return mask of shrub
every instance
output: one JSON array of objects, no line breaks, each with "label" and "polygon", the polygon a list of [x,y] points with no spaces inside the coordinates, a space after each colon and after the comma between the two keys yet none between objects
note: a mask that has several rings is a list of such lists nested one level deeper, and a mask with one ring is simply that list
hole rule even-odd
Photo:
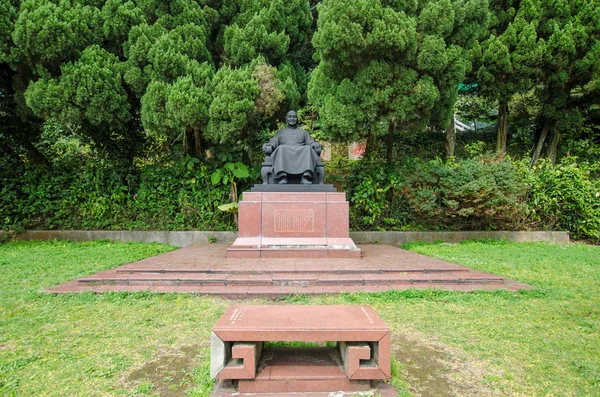
[{"label": "shrub", "polygon": [[[328,178],[341,191],[346,191],[350,204],[350,225],[353,230],[520,230],[527,228],[565,230],[574,237],[600,243],[600,164],[579,162],[574,158],[567,158],[555,167],[544,160],[531,170],[522,162],[508,159],[501,160],[479,155],[468,159],[443,161],[439,159],[424,161],[409,156],[393,164],[365,161],[328,163]],[[217,206],[229,201],[229,185],[211,183],[212,168],[189,156],[132,167],[126,167],[98,160],[93,162],[57,161],[52,168],[32,165],[0,157],[0,228],[13,233],[28,228],[61,229],[77,228],[90,229],[235,230],[233,215],[218,210]]]},{"label": "shrub", "polygon": [[210,185],[210,171],[205,166],[187,156],[176,161],[164,161],[135,168],[104,163],[100,161],[80,164],[64,162],[50,167],[25,165],[13,175],[8,171],[1,173],[2,185],[0,203],[0,229],[20,231],[24,228],[69,229],[73,228],[92,229],[227,230],[234,228],[232,216],[217,210],[216,206],[228,200],[229,189]]},{"label": "shrub", "polygon": [[363,230],[397,230],[407,224],[405,207],[403,197],[397,194],[403,167],[400,163],[391,165],[378,162],[359,161],[351,165],[346,187],[350,205],[350,225],[352,229]]},{"label": "shrub", "polygon": [[437,159],[425,162],[412,157],[392,165],[377,163],[357,163],[352,170],[348,182],[348,193],[351,204],[351,224],[354,229],[420,230],[424,229],[437,230],[485,230],[496,229],[513,230],[523,227],[527,220],[527,186],[517,163],[507,160],[499,161],[481,156],[468,159],[444,161]]},{"label": "shrub", "polygon": [[450,160],[446,162],[439,159],[423,162],[415,162],[414,167],[407,172],[400,193],[407,199],[414,222],[420,220],[430,228],[483,230],[513,230],[523,227],[527,217],[526,197],[527,187],[515,163],[509,160],[499,160],[482,156],[461,160]]},{"label": "shrub", "polygon": [[569,231],[574,238],[588,239],[596,243],[600,242],[600,183],[598,176],[600,169],[600,163],[578,162],[575,157],[566,157],[558,165],[554,166],[548,161],[542,161],[532,169],[529,182],[531,195],[528,205],[532,217],[548,228]]}]

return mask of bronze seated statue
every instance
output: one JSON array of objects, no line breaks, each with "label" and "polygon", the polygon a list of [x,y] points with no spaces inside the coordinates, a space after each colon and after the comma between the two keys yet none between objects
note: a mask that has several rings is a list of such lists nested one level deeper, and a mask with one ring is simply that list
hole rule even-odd
[{"label": "bronze seated statue", "polygon": [[295,111],[289,111],[286,116],[288,127],[278,131],[270,141],[262,146],[266,156],[261,172],[264,184],[301,184],[305,185],[318,184],[323,184],[324,176],[324,166],[320,157],[322,149],[321,145],[312,139],[306,131],[297,127],[297,115]]}]

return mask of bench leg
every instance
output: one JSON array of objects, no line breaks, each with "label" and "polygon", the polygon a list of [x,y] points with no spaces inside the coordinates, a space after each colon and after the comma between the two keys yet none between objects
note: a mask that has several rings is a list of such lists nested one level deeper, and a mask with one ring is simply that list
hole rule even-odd
[{"label": "bench leg", "polygon": [[338,345],[346,374],[348,379],[357,380],[383,380],[388,379],[391,375],[391,369],[389,352],[390,350],[390,338],[388,332],[380,341],[371,343],[343,342],[339,342]]},{"label": "bench leg", "polygon": [[210,374],[212,379],[216,379],[217,376],[227,364],[231,358],[231,343],[222,341],[214,332],[211,332],[211,357]]},{"label": "bench leg", "polygon": [[[211,378],[216,379],[254,379],[256,376],[256,371],[263,347],[263,342],[237,342],[233,343],[224,342],[213,333],[211,336]],[[217,340],[213,340],[213,335]]]}]

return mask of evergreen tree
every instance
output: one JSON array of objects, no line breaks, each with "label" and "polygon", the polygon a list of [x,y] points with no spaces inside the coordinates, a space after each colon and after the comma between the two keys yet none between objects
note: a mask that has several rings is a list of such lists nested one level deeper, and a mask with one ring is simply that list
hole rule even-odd
[{"label": "evergreen tree", "polygon": [[547,138],[547,155],[556,164],[561,134],[582,128],[584,113],[591,104],[600,104],[600,0],[581,0],[575,1],[559,0],[547,1],[543,0],[541,4],[538,36],[547,43],[542,61],[542,76],[535,92],[543,105],[539,123],[541,129],[537,144],[532,157],[532,165],[537,163]]},{"label": "evergreen tree", "polygon": [[27,104],[38,116],[55,121],[64,126],[72,126],[97,145],[120,157],[131,161],[140,137],[132,127],[132,115],[127,93],[124,87],[120,63],[117,57],[96,45],[84,49],[79,61],[67,63],[61,66],[60,77],[48,79],[43,78],[31,83],[25,93]]},{"label": "evergreen tree", "polygon": [[325,0],[319,7],[318,29],[313,40],[320,62],[309,83],[309,98],[320,110],[323,126],[337,140],[367,138],[367,156],[372,152],[377,137],[387,135],[387,158],[391,161],[393,138],[397,129],[419,129],[429,125],[434,128],[447,128],[458,89],[468,66],[467,51],[474,43],[487,18],[487,2],[483,0],[457,1],[444,0],[439,2],[419,1],[389,3],[378,0],[349,1],[345,0]]},{"label": "evergreen tree", "polygon": [[224,48],[226,61],[232,65],[239,66],[248,63],[261,56],[271,65],[277,66],[284,61],[289,54],[297,51],[307,42],[312,21],[312,15],[309,9],[309,4],[307,0],[253,0],[240,2],[240,13],[233,19],[233,23],[224,30]]},{"label": "evergreen tree", "polygon": [[545,50],[545,42],[537,37],[537,31],[539,22],[540,4],[534,0],[515,1],[497,0],[490,0],[491,15],[489,29],[489,37],[476,46],[472,52],[474,65],[474,76],[479,88],[479,94],[489,99],[498,101],[498,125],[496,151],[500,153],[505,153],[507,148],[508,103],[514,94],[524,92],[532,88],[539,77],[542,57]]}]

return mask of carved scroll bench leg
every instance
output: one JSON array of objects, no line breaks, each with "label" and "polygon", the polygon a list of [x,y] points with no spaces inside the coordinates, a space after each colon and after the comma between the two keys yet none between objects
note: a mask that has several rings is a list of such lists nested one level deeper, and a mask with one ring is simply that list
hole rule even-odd
[{"label": "carved scroll bench leg", "polygon": [[387,379],[391,376],[390,353],[390,343],[389,332],[380,341],[371,343],[363,342],[339,342],[338,345],[346,374],[348,378],[354,380],[383,380]]},{"label": "carved scroll bench leg", "polygon": [[263,346],[263,342],[237,342],[233,343],[227,342],[223,342],[216,334],[211,333],[211,377],[217,379],[254,379],[256,376],[256,371],[262,350]]}]

